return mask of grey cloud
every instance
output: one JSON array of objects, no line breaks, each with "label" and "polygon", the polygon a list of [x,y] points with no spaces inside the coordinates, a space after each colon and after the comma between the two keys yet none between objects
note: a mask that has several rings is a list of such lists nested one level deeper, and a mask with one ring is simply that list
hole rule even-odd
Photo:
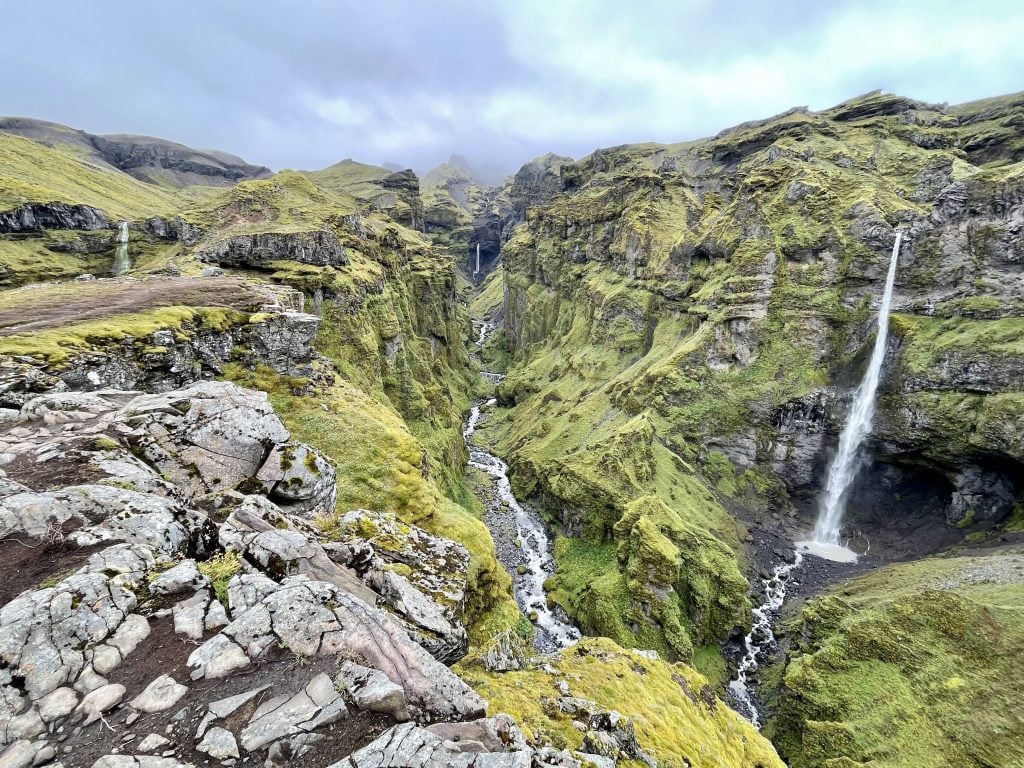
[{"label": "grey cloud", "polygon": [[579,156],[601,146],[632,141],[689,139],[802,103],[819,109],[875,86],[924,99],[958,101],[1016,90],[1015,74],[1024,71],[1024,56],[1016,42],[1024,32],[1024,10],[1014,3],[896,2],[713,2],[706,0],[573,1],[521,0],[502,2],[383,0],[373,3],[188,0],[160,5],[116,0],[100,4],[53,0],[45,8],[21,2],[6,8],[0,62],[5,75],[0,112],[46,118],[97,132],[144,132],[194,145],[221,148],[273,167],[317,168],[349,156],[375,163],[392,160],[424,169],[456,152],[509,169],[548,150]]}]

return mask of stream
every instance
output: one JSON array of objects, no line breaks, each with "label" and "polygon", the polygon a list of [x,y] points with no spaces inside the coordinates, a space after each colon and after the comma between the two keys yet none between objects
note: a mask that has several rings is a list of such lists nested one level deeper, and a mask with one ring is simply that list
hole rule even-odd
[{"label": "stream", "polygon": [[[496,400],[492,398],[474,403],[463,431],[470,455],[468,466],[481,470],[489,479],[489,493],[482,494],[486,507],[484,521],[494,538],[499,559],[513,578],[515,597],[520,608],[536,627],[535,646],[542,653],[553,652],[572,645],[580,639],[580,631],[570,623],[559,608],[549,606],[544,583],[555,571],[551,540],[544,524],[536,512],[516,499],[508,478],[508,465],[500,458],[473,443],[472,438],[486,412],[496,404]],[[484,322],[477,343],[480,347],[496,326]],[[495,385],[505,378],[502,374],[483,371],[481,375]]]},{"label": "stream", "polygon": [[773,625],[785,600],[791,573],[801,565],[803,558],[801,552],[797,550],[793,562],[776,565],[770,576],[762,581],[763,597],[761,604],[752,611],[753,621],[751,630],[744,638],[745,652],[738,665],[736,676],[729,684],[729,691],[738,710],[758,729],[762,725],[760,712],[752,688],[762,660],[777,648]]}]

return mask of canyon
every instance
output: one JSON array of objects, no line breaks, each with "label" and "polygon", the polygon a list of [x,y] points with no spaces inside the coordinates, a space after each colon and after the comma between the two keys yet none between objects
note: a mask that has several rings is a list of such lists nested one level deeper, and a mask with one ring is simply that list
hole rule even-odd
[{"label": "canyon", "polygon": [[[580,160],[544,154],[495,187],[457,157],[424,175],[345,160],[320,171],[270,171],[230,155],[129,135],[100,137],[40,121],[0,118],[0,554],[10,576],[0,610],[0,764],[171,768],[178,765],[773,766],[1007,766],[1024,761],[1024,337],[1024,93],[949,107],[874,91],[818,113],[799,108],[692,142],[605,147]],[[837,452],[845,483],[833,494],[844,521],[812,536]],[[811,537],[851,552],[836,562],[797,547]]]}]

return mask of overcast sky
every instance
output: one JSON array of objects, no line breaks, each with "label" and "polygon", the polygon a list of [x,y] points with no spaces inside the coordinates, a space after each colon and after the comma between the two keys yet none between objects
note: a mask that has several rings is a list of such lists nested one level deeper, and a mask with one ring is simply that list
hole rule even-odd
[{"label": "overcast sky", "polygon": [[410,0],[272,2],[268,0],[175,0],[171,2],[51,0],[43,5],[21,1],[6,3],[0,50],[0,114],[45,118],[94,132],[146,133],[192,145],[226,150],[273,168],[320,168],[349,156],[370,163],[396,162],[422,171],[457,151],[479,164],[493,163],[508,171],[547,150],[578,157],[598,147],[638,141],[678,141],[712,134],[737,122],[771,115],[800,104],[819,110],[875,87],[933,102],[957,102],[1024,89],[1024,2],[947,1],[829,2],[825,0],[718,2],[711,0],[511,0],[507,2]]}]

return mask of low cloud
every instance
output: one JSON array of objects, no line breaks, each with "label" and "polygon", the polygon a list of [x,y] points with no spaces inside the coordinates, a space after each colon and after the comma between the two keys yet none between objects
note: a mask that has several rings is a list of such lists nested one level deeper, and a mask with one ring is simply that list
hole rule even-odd
[{"label": "low cloud", "polygon": [[416,3],[411,0],[355,6],[322,0],[301,4],[252,0],[242,3],[183,0],[166,9],[121,0],[105,3],[102,12],[74,0],[59,0],[41,20],[37,10],[22,2],[6,10],[2,112],[51,119],[95,132],[137,132],[230,151],[271,167],[319,168],[349,156],[369,163],[397,162],[424,170],[456,152],[507,171],[548,150],[579,157],[600,146],[630,142],[687,140],[798,105],[822,108],[877,87],[925,100],[957,102],[1021,89],[1024,66],[1024,5],[1005,2],[769,2],[641,1],[628,4],[599,0]]}]

